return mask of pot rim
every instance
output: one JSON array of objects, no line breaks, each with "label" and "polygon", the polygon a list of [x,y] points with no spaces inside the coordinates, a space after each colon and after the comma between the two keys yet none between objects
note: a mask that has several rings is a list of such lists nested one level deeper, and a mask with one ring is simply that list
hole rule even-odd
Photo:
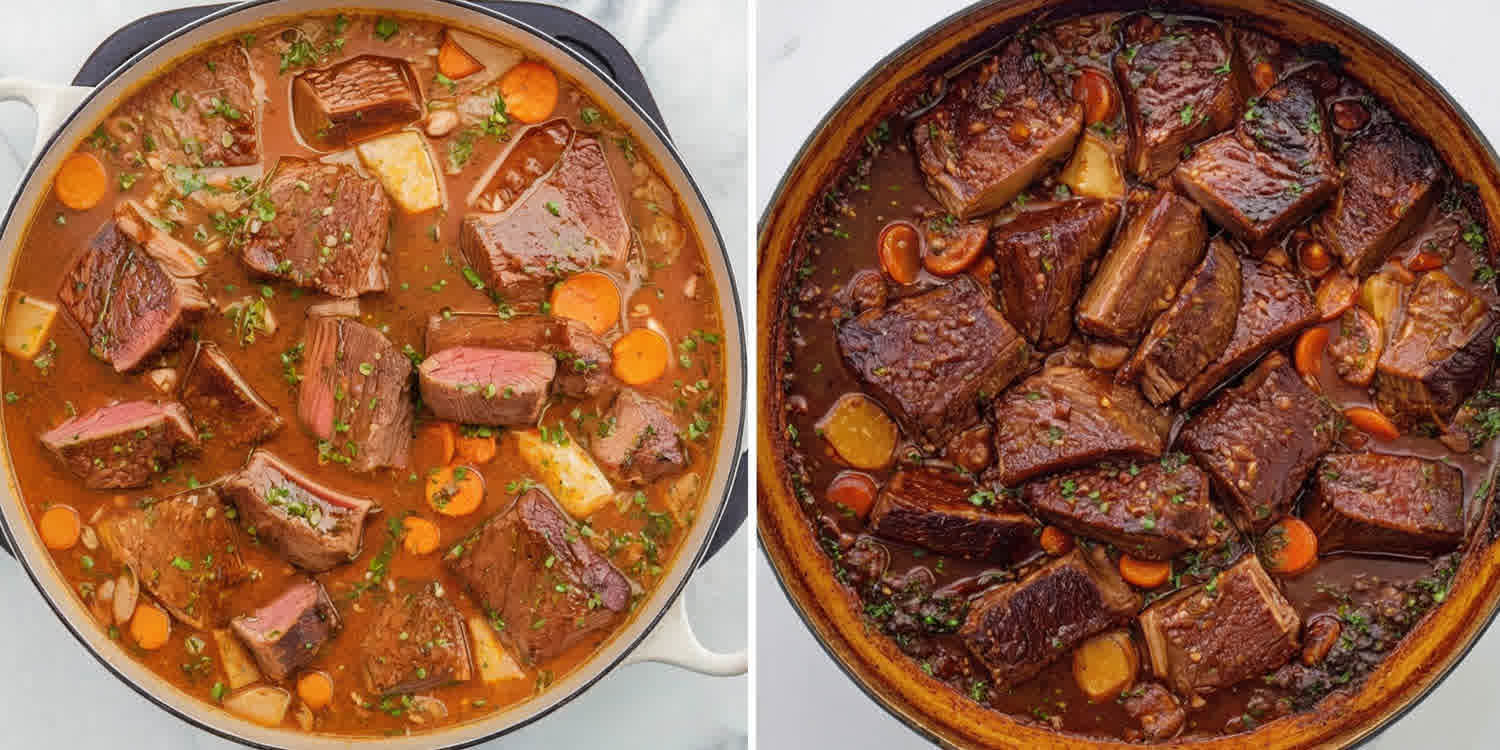
[{"label": "pot rim", "polygon": [[[835,116],[860,97],[886,67],[927,45],[937,32],[985,7],[1006,4],[1015,0],[978,0],[938,18],[871,64],[820,117],[784,169],[762,211],[757,224],[757,247],[763,249],[774,213],[784,200],[791,181],[806,168],[821,134],[833,123]],[[798,602],[788,582],[788,574],[767,542],[769,515],[756,514],[760,554],[774,574],[781,593],[820,648],[842,673],[884,712],[920,736],[946,748],[952,744],[878,691],[829,644],[819,626]],[[1284,0],[1325,16],[1352,29],[1370,45],[1391,56],[1425,82],[1449,105],[1461,124],[1484,151],[1491,165],[1500,170],[1500,154],[1473,118],[1432,74],[1383,36],[1347,14],[1318,0]],[[1365,746],[1430,696],[1448,678],[1500,616],[1500,598],[1490,603],[1483,622],[1464,642],[1449,651],[1440,670],[1423,687],[1379,719],[1360,729],[1346,748]],[[780,456],[772,456],[764,461],[757,460],[757,495],[763,495],[765,484],[784,484]],[[1075,735],[1058,732],[1055,736],[1062,741],[1081,741]],[[771,274],[775,269],[758,266],[758,275]],[[795,563],[786,559],[784,564],[795,569]],[[1495,497],[1490,495],[1491,513]]]},{"label": "pot rim", "polygon": [[[730,459],[716,468],[724,483],[716,498],[712,518],[696,520],[693,532],[702,535],[695,549],[681,549],[670,567],[682,576],[666,597],[658,590],[659,606],[654,612],[636,614],[599,647],[619,652],[607,660],[596,656],[585,661],[569,675],[587,675],[573,689],[526,716],[465,740],[444,742],[443,736],[494,721],[482,717],[406,738],[432,741],[431,748],[468,748],[512,733],[543,719],[581,695],[628,660],[634,651],[655,633],[683,593],[705,556],[724,514],[744,439],[749,370],[743,310],[730,253],[706,198],[662,124],[646,112],[640,103],[592,60],[547,33],[508,14],[465,0],[416,0],[430,7],[396,10],[435,18],[452,9],[476,13],[526,34],[532,44],[563,54],[583,67],[593,78],[584,82],[591,88],[608,90],[622,100],[664,148],[651,148],[650,155],[680,171],[682,182],[663,174],[681,198],[691,197],[706,219],[693,228],[705,255],[715,248],[724,266],[723,278],[715,278],[721,314],[732,311],[732,320],[722,319],[728,333],[732,321],[738,356],[724,356],[726,385],[741,384],[731,442],[729,424],[722,424],[716,452]],[[137,69],[144,60],[166,45],[198,34],[202,28],[243,13],[296,0],[245,0],[217,10],[184,25],[138,51],[89,90],[50,133],[38,133],[39,146],[21,174],[15,193],[0,220],[0,235],[13,223],[25,189],[63,134],[109,85],[127,78],[132,85],[143,82],[159,71]],[[237,734],[231,726],[244,720],[220,710],[221,723],[200,720],[178,706],[183,697],[160,694],[124,673],[93,645],[53,598],[41,577],[55,578],[55,573],[36,571],[23,552],[4,505],[0,503],[0,531],[37,592],[75,640],[114,677],[151,703],[190,726],[244,746],[274,750],[279,747]],[[327,741],[371,746],[389,742],[383,738],[360,738],[274,728],[268,731]],[[361,11],[370,9],[358,2],[351,7],[327,7],[323,10]],[[543,699],[535,695],[505,709],[518,709]],[[623,629],[640,628],[628,642],[619,642]],[[9,450],[0,452],[0,465],[10,472]],[[216,39],[204,34],[198,45]]]}]

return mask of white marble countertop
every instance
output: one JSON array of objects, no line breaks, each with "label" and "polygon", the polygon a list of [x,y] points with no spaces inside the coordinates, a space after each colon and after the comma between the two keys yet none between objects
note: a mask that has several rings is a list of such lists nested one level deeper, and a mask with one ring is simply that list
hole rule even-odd
[{"label": "white marble countertop", "polygon": [[[728,240],[742,290],[748,286],[747,201],[747,33],[743,0],[698,0],[689,4],[664,0],[578,0],[560,3],[596,20],[622,40],[644,69],[665,119]],[[0,554],[0,599],[8,603],[0,628],[11,647],[0,650],[0,703],[4,726],[0,746],[9,748],[146,747],[173,750],[231,747],[229,743],[187,725],[152,705],[102,669],[61,626],[16,562]],[[747,747],[747,677],[710,678],[654,663],[621,668],[548,718],[503,739],[505,748],[644,747],[727,750]],[[39,4],[5,0],[6,22],[0,25],[0,74],[62,84],[69,82],[89,52],[113,30],[147,13],[196,3],[191,0],[52,0]],[[733,650],[746,644],[748,525],[693,579],[686,592],[688,612],[702,641],[710,648]],[[0,200],[9,203],[36,128],[29,111],[15,102],[0,104]]]},{"label": "white marble countertop", "polygon": [[[970,3],[966,0],[824,0],[815,4],[798,0],[759,0],[755,55],[757,97],[756,206],[763,210],[781,175],[810,131],[838,98],[874,63],[916,33]],[[783,750],[837,747],[887,749],[927,747],[928,743],[891,717],[853,684],[818,645],[790,605],[763,557],[756,559],[756,732],[758,746]],[[1492,51],[1500,9],[1492,0],[1324,0],[1387,38],[1440,80],[1494,142],[1500,142],[1500,99],[1493,95]],[[1414,747],[1493,748],[1500,733],[1500,713],[1493,708],[1495,694],[1500,693],[1500,628],[1494,628],[1430,697],[1367,746],[1380,750]]]}]

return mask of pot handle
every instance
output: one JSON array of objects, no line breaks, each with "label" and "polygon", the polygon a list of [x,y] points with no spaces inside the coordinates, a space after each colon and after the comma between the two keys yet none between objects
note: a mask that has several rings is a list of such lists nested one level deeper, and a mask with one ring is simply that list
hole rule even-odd
[{"label": "pot handle", "polygon": [[748,655],[745,649],[729,653],[713,652],[703,646],[694,633],[687,615],[684,596],[679,596],[648,637],[626,658],[625,665],[651,661],[667,664],[710,676],[731,676],[745,674],[748,669]]},{"label": "pot handle", "polygon": [[34,111],[37,119],[37,134],[30,157],[34,161],[52,134],[58,130],[69,116],[92,90],[88,87],[70,86],[60,86],[15,78],[0,77],[0,101],[22,101]]}]

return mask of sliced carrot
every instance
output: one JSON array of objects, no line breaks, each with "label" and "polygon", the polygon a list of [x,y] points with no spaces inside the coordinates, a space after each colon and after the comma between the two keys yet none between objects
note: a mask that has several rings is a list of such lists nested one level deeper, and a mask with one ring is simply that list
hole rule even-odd
[{"label": "sliced carrot", "polygon": [[491,432],[485,435],[473,435],[465,436],[461,434],[457,440],[455,458],[461,462],[478,466],[486,464],[495,458],[497,450],[497,442],[494,434]]},{"label": "sliced carrot", "polygon": [[1274,67],[1267,60],[1259,60],[1252,67],[1251,73],[1253,82],[1259,91],[1264,91],[1270,88],[1276,82],[1276,73]]},{"label": "sliced carrot", "polygon": [[853,471],[844,471],[837,475],[829,484],[826,495],[828,500],[836,505],[846,508],[861,519],[866,518],[873,504],[877,490],[876,483],[868,475]]},{"label": "sliced carrot", "polygon": [[1413,272],[1422,272],[1442,268],[1446,262],[1442,256],[1428,251],[1420,251],[1406,261],[1406,268]]},{"label": "sliced carrot", "polygon": [[1366,407],[1353,407],[1345,410],[1344,415],[1355,427],[1381,441],[1391,441],[1400,437],[1400,431],[1387,417],[1377,410]]},{"label": "sliced carrot", "polygon": [[996,265],[994,259],[987,256],[981,258],[968,269],[968,273],[975,279],[983,284],[989,284],[993,275],[996,271]]},{"label": "sliced carrot", "polygon": [[483,65],[459,45],[450,36],[446,35],[439,48],[437,63],[439,72],[444,76],[452,80],[458,80],[478,72],[483,69]]},{"label": "sliced carrot", "polygon": [[428,477],[426,485],[426,496],[430,506],[437,512],[451,516],[464,516],[478,509],[484,499],[485,489],[483,477],[478,471],[470,467],[459,465],[436,469]]},{"label": "sliced carrot", "polygon": [[330,705],[333,695],[333,687],[331,678],[325,673],[320,671],[314,671],[303,674],[297,681],[297,694],[308,708],[314,711],[320,710]]},{"label": "sliced carrot", "polygon": [[1316,305],[1322,321],[1329,321],[1339,317],[1354,304],[1356,295],[1360,288],[1359,282],[1348,274],[1341,271],[1335,271],[1322,279],[1315,293]]},{"label": "sliced carrot", "polygon": [[1329,330],[1323,326],[1304,331],[1297,340],[1294,350],[1294,359],[1295,369],[1304,376],[1316,379],[1320,374],[1323,354],[1329,339]]},{"label": "sliced carrot", "polygon": [[419,470],[448,465],[454,461],[458,429],[454,423],[443,421],[433,421],[425,423],[418,428],[416,438],[413,442],[414,452],[410,464]]},{"label": "sliced carrot", "polygon": [[1073,539],[1069,534],[1054,526],[1045,526],[1040,535],[1040,545],[1047,554],[1054,556],[1061,556],[1071,550],[1073,546]]},{"label": "sliced carrot", "polygon": [[1319,276],[1327,272],[1332,266],[1332,258],[1322,243],[1315,241],[1308,241],[1301,245],[1299,251],[1299,263],[1303,270],[1314,276]]},{"label": "sliced carrot", "polygon": [[402,541],[404,549],[413,555],[420,556],[429,554],[436,550],[440,542],[441,537],[440,530],[432,521],[416,516],[408,516],[401,521],[405,531]]},{"label": "sliced carrot", "polygon": [[85,152],[71,154],[62,164],[54,181],[54,191],[59,201],[69,208],[82,211],[92,208],[102,200],[107,189],[107,176],[104,164],[93,154]]},{"label": "sliced carrot", "polygon": [[66,505],[54,505],[44,512],[38,523],[39,532],[46,546],[53,550],[65,550],[74,546],[80,538],[81,528],[81,520],[76,510]]},{"label": "sliced carrot", "polygon": [[555,73],[544,64],[529,61],[518,64],[505,73],[500,80],[499,87],[508,114],[524,123],[535,123],[547,119],[554,111],[558,98],[558,82]]},{"label": "sliced carrot", "polygon": [[1280,520],[1269,529],[1262,539],[1261,550],[1271,572],[1282,575],[1295,575],[1304,572],[1313,566],[1317,560],[1318,548],[1317,537],[1308,524],[1296,517],[1288,517]]},{"label": "sliced carrot", "polygon": [[1118,565],[1121,576],[1128,582],[1135,586],[1146,589],[1155,589],[1165,584],[1170,577],[1171,571],[1171,562],[1145,560],[1122,554]]},{"label": "sliced carrot", "polygon": [[642,385],[658,379],[665,372],[670,356],[669,344],[663,336],[648,328],[635,328],[624,335],[612,347],[613,360],[612,369],[616,377],[628,385]]},{"label": "sliced carrot", "polygon": [[1074,99],[1083,105],[1085,125],[1089,125],[1112,120],[1118,112],[1118,103],[1110,77],[1096,70],[1084,69],[1074,80],[1071,90]]},{"label": "sliced carrot", "polygon": [[909,284],[915,282],[921,267],[921,245],[919,232],[915,226],[908,222],[897,222],[886,226],[880,233],[877,243],[877,255],[882,269],[894,280],[902,284]]},{"label": "sliced carrot", "polygon": [[616,283],[605,274],[594,272],[578,273],[554,287],[550,299],[551,311],[553,315],[583,322],[596,334],[603,334],[615,325],[619,318],[621,299]]},{"label": "sliced carrot", "polygon": [[165,611],[150,603],[142,602],[137,607],[131,619],[129,629],[132,637],[141,648],[149,651],[159,649],[167,643],[170,635],[170,620]]}]

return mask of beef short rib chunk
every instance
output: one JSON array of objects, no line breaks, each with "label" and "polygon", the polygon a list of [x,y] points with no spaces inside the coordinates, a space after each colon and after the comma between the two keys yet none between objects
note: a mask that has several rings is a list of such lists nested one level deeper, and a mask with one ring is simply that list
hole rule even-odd
[{"label": "beef short rib chunk", "polygon": [[1431,147],[1395,123],[1372,125],[1350,142],[1343,154],[1342,165],[1343,183],[1328,210],[1323,213],[1316,226],[1317,234],[1350,273],[1359,276],[1370,273],[1384,263],[1394,247],[1411,234],[1422,220],[1438,194],[1442,165]]},{"label": "beef short rib chunk", "polygon": [[1376,319],[1362,307],[1357,305],[1352,307],[1341,316],[1334,337],[1328,344],[1328,352],[1336,373],[1345,381],[1363,387],[1369,387],[1374,379],[1378,362],[1384,347],[1384,333]]},{"label": "beef short rib chunk", "polygon": [[1464,400],[1481,384],[1494,358],[1495,337],[1500,331],[1500,317],[1487,301],[1463,287],[1441,270],[1425,272],[1418,280],[1407,302],[1405,314],[1378,360],[1375,379],[1377,407],[1400,426],[1409,428],[1429,419],[1440,426],[1452,417]]},{"label": "beef short rib chunk", "polygon": [[230,589],[249,577],[250,572],[241,559],[232,524],[215,490],[208,486],[159,499],[141,496],[134,505],[108,513],[99,524],[99,536],[112,556],[129,568],[142,587],[152,594],[175,618],[199,630],[224,625]]},{"label": "beef short rib chunk", "polygon": [[421,398],[439,418],[466,424],[501,426],[535,425],[547,401],[558,366],[552,354],[541,351],[514,351],[505,349],[456,346],[428,355],[418,369]]},{"label": "beef short rib chunk", "polygon": [[597,395],[613,385],[610,349],[581,321],[545,315],[517,315],[507,319],[497,317],[493,312],[475,313],[433,314],[429,319],[425,335],[425,351],[431,353],[458,346],[486,347],[522,351],[542,351],[551,354],[558,362],[553,388],[560,395],[571,398],[585,398]]},{"label": "beef short rib chunk", "polygon": [[1210,479],[1183,454],[1168,454],[1158,461],[1131,463],[1106,462],[1089,468],[1059,474],[1025,485],[1024,501],[1044,520],[1069,532],[1108,543],[1134,557],[1155,560],[1170,560],[1188,549],[1213,549],[1235,534],[1230,523],[1210,499]]},{"label": "beef short rib chunk", "polygon": [[1238,68],[1224,28],[1218,23],[1180,20],[1163,21],[1141,13],[1126,23],[1123,32],[1124,53],[1113,56],[1116,79],[1120,82],[1132,139],[1127,161],[1130,170],[1146,182],[1167,175],[1177,164],[1186,147],[1229,128],[1236,119],[1242,97],[1236,75],[1219,72]]},{"label": "beef short rib chunk", "polygon": [[236,507],[245,528],[255,530],[253,535],[294,565],[312,572],[322,572],[355,559],[360,551],[366,519],[373,504],[371,500],[347,494],[318,483],[280,458],[264,450],[256,450],[241,470],[225,478],[219,485],[219,492]]},{"label": "beef short rib chunk", "polygon": [[1195,404],[1221,384],[1248,368],[1265,353],[1292,339],[1305,328],[1317,323],[1319,314],[1313,297],[1297,275],[1269,263],[1241,257],[1239,266],[1241,277],[1239,311],[1235,318],[1233,334],[1223,352],[1186,385],[1179,395],[1179,404],[1185,407]]},{"label": "beef short rib chunk", "polygon": [[111,119],[125,121],[129,126],[111,126],[108,131],[122,140],[113,152],[132,167],[149,153],[167,163],[203,167],[229,167],[255,165],[261,161],[260,134],[261,104],[256,95],[256,79],[245,47],[236,41],[211,47],[177,64],[124,102]]},{"label": "beef short rib chunk", "polygon": [[1008,222],[997,225],[989,232],[995,255],[997,280],[996,291],[1007,318],[1027,340],[1040,349],[1049,350],[1062,346],[1072,334],[1074,309],[1089,267],[1099,255],[1114,230],[1120,211],[1117,202],[1086,198],[1061,202],[1024,211]]},{"label": "beef short rib chunk", "polygon": [[990,672],[998,690],[1029,680],[1052,662],[1092,636],[1130,621],[1138,612],[1142,600],[1099,553],[1076,549],[1039,567],[1019,582],[997,585],[973,602],[959,633],[966,646]]},{"label": "beef short rib chunk", "polygon": [[1152,742],[1158,742],[1176,737],[1186,723],[1186,712],[1173,694],[1157,682],[1149,682],[1131,690],[1121,698],[1121,706],[1140,726],[1141,737]]},{"label": "beef short rib chunk", "polygon": [[1028,345],[991,303],[984,289],[966,274],[941,287],[891,303],[883,308],[869,310],[840,325],[836,336],[843,359],[867,387],[866,391],[894,414],[909,437],[939,444],[974,420],[976,402],[1005,388],[1024,368]]},{"label": "beef short rib chunk", "polygon": [[1242,274],[1240,261],[1233,248],[1221,238],[1214,238],[1204,258],[1192,273],[1168,309],[1156,318],[1132,356],[1121,369],[1118,376],[1124,382],[1137,381],[1147,400],[1159,406],[1169,401],[1208,366],[1223,355],[1234,333],[1241,303]]},{"label": "beef short rib chunk", "polygon": [[452,682],[467,682],[472,676],[472,662],[466,625],[462,615],[447,598],[436,596],[425,586],[413,593],[398,593],[386,598],[367,629],[360,646],[360,656],[365,686],[369,692],[380,696],[401,693],[412,693]]},{"label": "beef short rib chunk", "polygon": [[1451,551],[1462,543],[1464,532],[1464,494],[1461,470],[1447,463],[1415,457],[1366,453],[1327,455],[1319,465],[1305,519],[1317,534],[1320,552],[1345,551],[1381,554],[1435,555]]},{"label": "beef short rib chunk", "polygon": [[179,398],[189,412],[194,426],[200,435],[210,435],[233,446],[241,446],[266,440],[281,428],[284,420],[254,389],[217,345],[208,341],[200,341],[180,385]]},{"label": "beef short rib chunk", "polygon": [[389,132],[421,119],[425,114],[421,91],[410,65],[403,59],[371,55],[360,55],[323,68],[310,70],[296,76],[291,87],[293,120],[304,142],[319,150],[336,150],[356,142]]},{"label": "beef short rib chunk", "polygon": [[273,681],[280,681],[314,660],[324,645],[334,637],[341,628],[341,621],[336,607],[322,586],[314,580],[294,581],[272,601],[249,614],[237,616],[230,621],[231,627],[255,658],[262,672]]},{"label": "beef short rib chunk", "polygon": [[1137,342],[1154,317],[1170,305],[1181,286],[1204,255],[1208,229],[1200,209],[1192,202],[1168,191],[1158,191],[1146,198],[1118,236],[1088,286],[1077,310],[1077,326],[1084,333],[1121,343],[1132,344]]},{"label": "beef short rib chunk", "polygon": [[145,487],[154,475],[167,470],[177,456],[198,451],[200,444],[198,434],[193,428],[186,410],[177,402],[130,401],[114,403],[65,421],[40,436],[43,445],[61,460],[65,467],[91,489]]},{"label": "beef short rib chunk", "polygon": [[471,204],[479,210],[497,212],[507,209],[529,190],[532,185],[552,171],[573,139],[574,129],[566,118],[559,118],[528,127],[520,134],[498,159],[482,188],[477,187],[473,190]]},{"label": "beef short rib chunk", "polygon": [[1307,385],[1282,354],[1272,353],[1237,386],[1219,395],[1216,400],[1190,419],[1181,431],[1181,444],[1213,478],[1217,493],[1229,516],[1242,531],[1260,533],[1289,510],[1304,480],[1337,439],[1339,414]]},{"label": "beef short rib chunk", "polygon": [[1048,165],[1068,157],[1082,127],[1082,107],[1059,93],[1023,41],[1013,40],[996,55],[983,60],[949,82],[946,94],[933,109],[917,119],[910,130],[919,168],[930,192],[952,214],[963,220],[999,209],[1020,194]]},{"label": "beef short rib chunk", "polygon": [[292,157],[282,157],[247,211],[240,258],[258,274],[276,277],[338,297],[356,297],[363,293],[383,291],[387,288],[386,249],[391,212],[390,202],[378,179],[363,176],[349,165],[323,163]]},{"label": "beef short rib chunk", "polygon": [[499,632],[526,664],[540,664],[577,643],[604,637],[629,609],[636,590],[632,582],[579,534],[576,523],[543,490],[533,489],[521,495],[509,509],[484,521],[444,558],[447,566],[486,613],[505,626]]},{"label": "beef short rib chunk", "polygon": [[1247,555],[1211,582],[1192,586],[1151,605],[1139,617],[1154,674],[1184,696],[1201,697],[1282,666],[1297,652],[1300,617],[1254,555]]},{"label": "beef short rib chunk", "polygon": [[152,357],[175,348],[211,305],[200,283],[192,277],[175,276],[152,253],[152,246],[143,246],[132,239],[113,221],[109,221],[91,239],[87,247],[70,261],[58,292],[59,299],[86,335],[93,355],[110,363],[118,373],[144,368]]},{"label": "beef short rib chunk", "polygon": [[501,214],[470,214],[463,221],[458,245],[466,262],[484,283],[511,302],[541,302],[553,284],[574,273],[594,267],[617,268],[625,261],[630,237],[630,227],[602,147],[595,138],[579,136],[568,149],[554,172]]},{"label": "beef short rib chunk", "polygon": [[941,554],[977,560],[987,560],[1005,563],[1020,559],[1035,546],[1030,542],[1040,526],[1007,496],[999,497],[945,470],[918,468],[897,472],[886,484],[878,496],[869,516],[869,528],[874,534],[919,546]]},{"label": "beef short rib chunk", "polygon": [[1040,475],[1087,465],[1106,458],[1153,459],[1162,456],[1171,423],[1169,416],[1148,404],[1134,387],[1114,383],[1110,373],[1084,368],[1057,366],[1048,368],[1011,388],[996,403],[994,410],[997,481],[1010,487]]},{"label": "beef short rib chunk", "polygon": [[298,414],[303,424],[322,441],[319,454],[326,460],[347,464],[356,471],[368,471],[385,466],[404,468],[409,454],[414,408],[410,396],[411,361],[376,330],[344,316],[311,314],[306,323],[305,370],[298,397]]},{"label": "beef short rib chunk", "polygon": [[1273,86],[1251,106],[1232,131],[1223,133],[1199,145],[1174,171],[1175,185],[1198,203],[1214,222],[1245,242],[1253,250],[1262,250],[1319,209],[1337,190],[1338,178],[1328,126],[1317,91],[1307,75],[1294,75]]},{"label": "beef short rib chunk", "polygon": [[685,468],[688,461],[681,433],[673,416],[672,407],[660,399],[642,394],[632,388],[621,388],[603,419],[599,437],[592,440],[589,447],[600,468],[616,481],[634,484],[645,484]]}]

